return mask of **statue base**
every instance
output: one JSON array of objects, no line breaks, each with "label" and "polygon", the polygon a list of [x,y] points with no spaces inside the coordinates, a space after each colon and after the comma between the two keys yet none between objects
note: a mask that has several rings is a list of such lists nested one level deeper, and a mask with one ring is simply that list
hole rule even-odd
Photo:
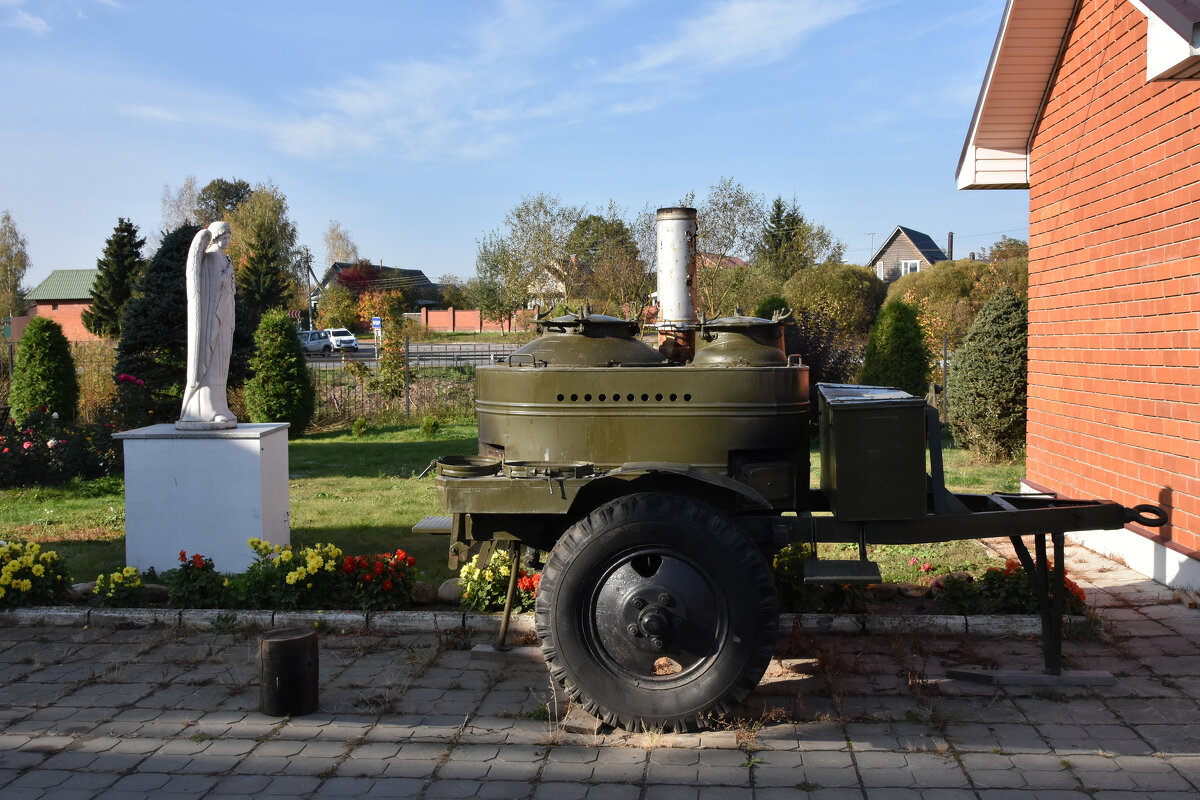
[{"label": "statue base", "polygon": [[182,430],[171,424],[160,424],[115,434],[123,443],[125,459],[126,563],[143,571],[153,566],[159,573],[178,566],[180,550],[212,558],[219,573],[239,573],[245,571],[255,558],[246,541],[253,537],[278,545],[290,544],[288,476],[287,423],[242,424],[223,429]]},{"label": "statue base", "polygon": [[224,421],[182,420],[174,422],[175,429],[182,431],[199,431],[218,430],[235,429],[239,426],[237,420]]}]

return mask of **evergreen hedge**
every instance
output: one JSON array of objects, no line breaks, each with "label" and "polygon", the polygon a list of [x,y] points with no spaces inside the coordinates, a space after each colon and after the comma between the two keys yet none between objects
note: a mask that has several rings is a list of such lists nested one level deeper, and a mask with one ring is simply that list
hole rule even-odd
[{"label": "evergreen hedge", "polygon": [[247,408],[252,422],[290,422],[289,437],[297,437],[303,434],[313,416],[315,403],[315,393],[294,325],[284,310],[274,310],[264,314],[254,336],[256,351],[250,362],[253,377],[246,383],[245,392]]},{"label": "evergreen hedge", "polygon": [[963,344],[953,357],[949,377],[950,424],[956,443],[987,459],[1011,458],[1021,454],[1025,445],[1028,356],[1027,351],[1027,307],[1012,289],[1004,286],[982,308],[966,334]]},{"label": "evergreen hedge", "polygon": [[898,388],[917,397],[924,397],[927,393],[931,370],[931,356],[921,331],[916,311],[911,305],[898,301],[891,301],[882,308],[871,330],[864,356],[861,380],[863,384]]},{"label": "evergreen hedge", "polygon": [[28,324],[17,346],[9,398],[10,412],[14,420],[23,421],[30,413],[43,407],[46,412],[57,414],[65,421],[73,420],[76,414],[79,392],[74,363],[67,340],[59,323],[45,317],[35,316]]}]

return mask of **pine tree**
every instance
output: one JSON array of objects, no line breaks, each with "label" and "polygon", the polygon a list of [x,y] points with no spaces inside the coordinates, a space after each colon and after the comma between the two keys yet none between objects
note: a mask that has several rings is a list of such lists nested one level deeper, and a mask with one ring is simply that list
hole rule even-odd
[{"label": "pine tree", "polygon": [[930,353],[924,341],[915,308],[899,301],[894,301],[883,306],[871,330],[864,357],[861,379],[862,384],[894,387],[918,397],[925,397],[931,370]]},{"label": "pine tree", "polygon": [[[124,382],[117,402],[128,424],[174,420],[179,415],[186,369],[187,330],[186,269],[187,257],[191,242],[199,227],[185,224],[166,234],[161,245],[136,283],[134,295],[124,306],[114,375],[130,375],[144,382],[146,387],[139,392]],[[248,358],[253,347],[252,330],[240,300],[236,297],[234,339],[228,384],[231,388],[241,385],[246,375]],[[138,409],[143,406],[154,415],[151,419],[139,419]],[[122,395],[136,392],[139,396],[136,403]]]},{"label": "pine tree", "polygon": [[285,270],[286,262],[275,239],[271,236],[252,232],[248,238],[246,255],[243,263],[236,276],[237,284],[248,313],[255,327],[266,311],[283,307],[287,304],[291,284]]},{"label": "pine tree", "polygon": [[140,252],[146,241],[138,236],[138,228],[129,219],[119,218],[113,233],[106,242],[104,253],[97,261],[98,275],[92,289],[91,307],[82,313],[82,321],[88,331],[101,338],[117,338],[120,333],[121,312],[132,293],[133,285],[145,263]]},{"label": "pine tree", "polygon": [[21,422],[31,411],[43,406],[48,413],[58,413],[63,420],[72,420],[75,416],[78,399],[78,386],[75,369],[69,346],[59,323],[45,317],[35,316],[28,324],[16,350],[9,401],[13,418]]},{"label": "pine tree", "polygon": [[1012,289],[1003,286],[982,308],[968,331],[963,344],[954,355],[949,377],[949,397],[952,429],[956,443],[987,459],[1010,458],[1019,454],[1025,445],[1027,384],[1027,312],[1025,304]]},{"label": "pine tree", "polygon": [[282,309],[265,313],[254,335],[256,350],[250,364],[253,376],[246,384],[246,403],[252,422],[290,422],[289,437],[301,436],[313,416],[315,404],[315,393],[293,323]]}]

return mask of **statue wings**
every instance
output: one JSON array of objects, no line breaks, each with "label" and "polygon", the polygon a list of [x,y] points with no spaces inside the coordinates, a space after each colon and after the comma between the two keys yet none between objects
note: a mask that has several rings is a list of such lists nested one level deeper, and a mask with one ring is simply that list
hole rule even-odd
[{"label": "statue wings", "polygon": [[211,359],[216,331],[215,320],[220,284],[220,276],[218,270],[206,269],[205,258],[207,249],[213,238],[212,232],[205,227],[195,235],[189,249],[186,267],[187,323],[187,385],[184,392],[197,388],[203,380]]}]

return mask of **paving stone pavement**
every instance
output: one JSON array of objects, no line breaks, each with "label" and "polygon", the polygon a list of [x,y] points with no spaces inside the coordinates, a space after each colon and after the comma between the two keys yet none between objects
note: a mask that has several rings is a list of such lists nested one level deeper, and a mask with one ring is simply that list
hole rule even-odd
[{"label": "paving stone pavement", "polygon": [[570,734],[555,719],[565,710],[536,648],[520,646],[505,654],[472,652],[470,637],[428,634],[326,635],[320,642],[320,711],[282,720],[258,713],[257,634],[167,627],[0,626],[0,800],[169,798],[508,798],[670,800],[810,798],[1036,800],[1155,798],[1196,798],[1200,791],[1200,612],[1174,601],[1171,591],[1079,548],[1068,547],[1068,568],[1105,621],[1102,632],[1065,642],[1068,668],[1110,670],[1118,680],[1113,687],[996,687],[946,678],[949,667],[1042,670],[1037,637],[986,638],[958,633],[782,633],[777,657],[757,690],[734,718],[693,734],[649,734],[606,729],[595,735]]}]

